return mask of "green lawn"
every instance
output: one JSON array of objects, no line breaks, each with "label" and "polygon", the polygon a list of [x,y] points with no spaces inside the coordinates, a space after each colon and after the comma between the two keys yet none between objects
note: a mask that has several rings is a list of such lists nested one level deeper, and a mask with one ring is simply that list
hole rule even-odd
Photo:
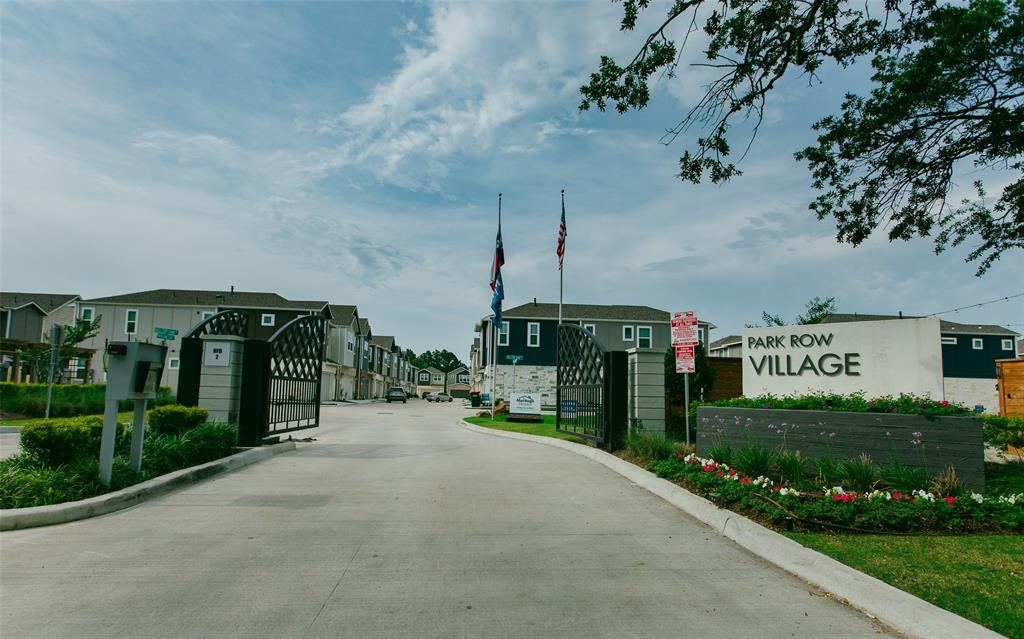
[{"label": "green lawn", "polygon": [[[37,418],[10,419],[0,420],[0,426],[6,426],[21,427],[28,424],[44,421],[44,418],[36,417]],[[133,412],[131,411],[118,413],[118,421],[130,423],[133,417]],[[62,418],[53,418],[56,419],[64,419]]]},{"label": "green lawn", "polygon": [[948,536],[835,535],[822,533],[786,533],[794,540],[916,596],[1014,639],[1024,639],[1024,551],[1024,536]]},{"label": "green lawn", "polygon": [[498,415],[495,420],[485,417],[469,417],[464,420],[475,425],[502,430],[540,436],[551,437],[581,443],[587,442],[576,436],[555,431],[555,415],[542,415],[543,423],[538,424],[532,423],[526,423],[508,422],[506,415]]}]

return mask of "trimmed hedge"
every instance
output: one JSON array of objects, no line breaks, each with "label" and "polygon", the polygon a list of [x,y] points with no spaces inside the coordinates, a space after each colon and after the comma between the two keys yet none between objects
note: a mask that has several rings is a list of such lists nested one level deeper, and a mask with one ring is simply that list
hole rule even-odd
[{"label": "trimmed hedge", "polygon": [[20,446],[23,453],[38,461],[43,466],[54,467],[70,463],[82,458],[98,456],[104,417],[97,415],[83,417],[45,420],[27,424],[20,429]]},{"label": "trimmed hedge", "polygon": [[154,434],[169,434],[174,435],[181,434],[198,427],[207,422],[208,418],[208,410],[200,407],[188,407],[177,405],[168,405],[156,408],[148,412],[147,430],[152,430]]},{"label": "trimmed hedge", "polygon": [[[62,450],[76,451],[68,462],[54,466],[43,463],[35,453],[30,454],[23,444],[23,454],[0,461],[0,508],[19,508],[61,503],[87,498],[138,483],[162,474],[215,460],[233,453],[237,442],[237,430],[229,424],[208,423],[187,431],[180,435],[147,435],[143,451],[142,470],[139,474],[131,471],[128,458],[128,432],[119,435],[111,482],[109,487],[98,480],[98,435],[84,446]],[[90,430],[90,425],[75,424],[71,427],[42,429],[53,432],[61,431],[48,441],[83,444],[81,433]],[[65,431],[75,433],[66,436]],[[81,453],[87,449],[90,454]]]},{"label": "trimmed hedge", "polygon": [[[51,417],[69,417],[95,414],[104,412],[105,392],[105,384],[54,384],[51,408]],[[0,382],[0,409],[5,413],[27,417],[45,417],[48,384]],[[174,397],[169,387],[161,387],[155,399],[149,402],[155,407],[174,403]],[[119,404],[119,410],[124,411],[131,410],[133,403],[129,401],[124,401]]]}]

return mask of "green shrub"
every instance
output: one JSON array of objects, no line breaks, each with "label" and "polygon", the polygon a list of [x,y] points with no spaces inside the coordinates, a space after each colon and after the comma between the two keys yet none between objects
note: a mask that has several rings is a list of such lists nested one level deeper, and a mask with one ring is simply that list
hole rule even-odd
[{"label": "green shrub", "polygon": [[775,462],[775,466],[782,481],[792,486],[797,486],[803,483],[805,472],[806,460],[797,452],[793,453],[785,452],[779,454]]},{"label": "green shrub", "polygon": [[148,429],[155,434],[169,434],[173,435],[180,434],[200,426],[208,420],[208,410],[200,407],[188,407],[177,405],[169,405],[155,408],[148,412]]},{"label": "green shrub", "polygon": [[871,491],[877,483],[877,471],[875,465],[868,454],[861,454],[858,459],[846,460],[840,463],[842,471],[842,475],[845,480],[845,485],[852,488],[857,491],[864,492]]},{"label": "green shrub", "polygon": [[731,465],[733,455],[731,447],[727,444],[720,444],[709,448],[708,457],[721,464]]},{"label": "green shrub", "polygon": [[[801,395],[777,396],[769,394],[753,397],[743,397],[704,403],[705,406],[767,409],[810,410],[911,414],[930,416],[969,416],[974,414],[971,409],[959,404],[906,394],[895,396],[882,396],[868,400],[860,393],[845,395],[830,393],[812,393]],[[691,402],[691,408],[695,408]]]},{"label": "green shrub", "polygon": [[770,476],[772,467],[777,456],[775,452],[762,447],[744,447],[735,457],[734,466],[737,470],[750,477],[755,478],[761,476]]},{"label": "green shrub", "polygon": [[640,432],[633,432],[627,440],[627,450],[631,456],[643,459],[659,460],[669,458],[677,452],[675,443],[672,439],[659,435],[647,434]]},{"label": "green shrub", "polygon": [[1007,417],[998,415],[984,414],[981,417],[983,429],[983,439],[986,444],[1005,451],[1009,445],[1019,449],[1024,449],[1024,418],[1016,417]]},{"label": "green shrub", "polygon": [[893,463],[879,468],[879,475],[890,487],[909,492],[928,489],[929,481],[927,474],[923,469],[905,465],[897,461]]},{"label": "green shrub", "polygon": [[[158,475],[218,459],[233,453],[237,439],[237,431],[233,426],[225,424],[205,424],[179,435],[154,435],[146,439],[143,451],[142,473],[133,473],[129,467],[128,454],[129,431],[123,431],[119,434],[110,486],[102,484],[98,478],[98,454],[78,457],[59,465],[49,465],[42,463],[38,456],[26,453],[0,461],[0,508],[17,508],[44,505],[78,500],[121,488]],[[66,424],[71,421],[75,433],[91,433],[88,440],[95,446],[93,452],[98,453],[99,431],[86,420],[50,420]],[[65,429],[56,429],[52,427],[43,431],[59,430],[63,434]]]},{"label": "green shrub", "polygon": [[[53,395],[51,405],[51,417],[70,417],[80,415],[103,413],[106,387],[102,384],[56,384],[53,389]],[[43,417],[45,414],[48,384],[0,382],[0,409],[6,413],[28,417]],[[150,401],[154,407],[173,403],[175,398],[168,387],[161,387],[158,391],[156,399]],[[118,410],[126,411],[132,409],[133,405],[131,401],[121,401]]]},{"label": "green shrub", "polygon": [[20,447],[24,453],[38,460],[43,466],[56,467],[90,455],[98,455],[99,447],[99,439],[94,432],[94,428],[80,421],[72,419],[57,419],[27,424],[20,429]]},{"label": "green shrub", "polygon": [[820,482],[824,485],[829,486],[834,486],[840,484],[844,478],[844,473],[841,465],[830,458],[826,457],[815,459],[814,464],[818,474]]}]

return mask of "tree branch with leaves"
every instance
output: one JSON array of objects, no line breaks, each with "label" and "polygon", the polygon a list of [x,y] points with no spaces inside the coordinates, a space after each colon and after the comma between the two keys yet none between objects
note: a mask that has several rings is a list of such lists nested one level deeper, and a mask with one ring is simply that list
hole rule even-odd
[{"label": "tree branch with leaves", "polygon": [[[818,194],[809,207],[819,219],[834,218],[838,241],[859,245],[881,225],[891,240],[933,235],[936,252],[971,241],[970,261],[978,261],[977,273],[982,275],[1005,250],[1024,248],[1024,163],[1024,0],[971,0],[965,5],[941,5],[935,0],[886,0],[874,16],[869,5],[839,0],[676,0],[630,61],[623,66],[606,55],[581,91],[580,109],[606,109],[611,102],[619,113],[646,108],[651,97],[649,84],[654,76],[676,78],[683,50],[698,27],[699,11],[710,12],[701,29],[708,38],[703,66],[720,72],[705,88],[704,94],[661,139],[667,145],[696,127],[704,133],[680,157],[678,178],[698,184],[706,177],[719,184],[742,174],[732,156],[732,128],[738,122],[753,121],[742,157],[756,138],[769,96],[783,77],[800,74],[817,84],[819,70],[828,62],[844,68],[870,56],[875,87],[867,97],[848,94],[838,115],[827,115],[813,126],[819,133],[817,144],[798,151],[795,158],[807,162]],[[967,172],[1010,172],[1011,178],[997,198],[988,197],[980,177],[973,185],[975,196],[950,203],[958,175]],[[651,0],[624,0],[620,30],[632,31]],[[680,45],[670,33],[682,32]]]}]

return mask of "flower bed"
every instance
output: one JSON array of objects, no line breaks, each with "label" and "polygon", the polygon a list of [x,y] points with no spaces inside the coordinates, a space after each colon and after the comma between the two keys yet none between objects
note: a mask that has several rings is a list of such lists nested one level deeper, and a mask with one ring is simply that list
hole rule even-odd
[{"label": "flower bed", "polygon": [[735,510],[778,529],[807,531],[822,530],[874,533],[975,533],[1024,532],[1024,494],[986,497],[974,492],[944,495],[921,490],[905,493],[897,490],[849,491],[840,486],[806,489],[796,488],[779,480],[763,476],[751,478],[726,465],[711,459],[690,455],[650,463],[647,469],[662,477],[672,480],[722,506]]}]

